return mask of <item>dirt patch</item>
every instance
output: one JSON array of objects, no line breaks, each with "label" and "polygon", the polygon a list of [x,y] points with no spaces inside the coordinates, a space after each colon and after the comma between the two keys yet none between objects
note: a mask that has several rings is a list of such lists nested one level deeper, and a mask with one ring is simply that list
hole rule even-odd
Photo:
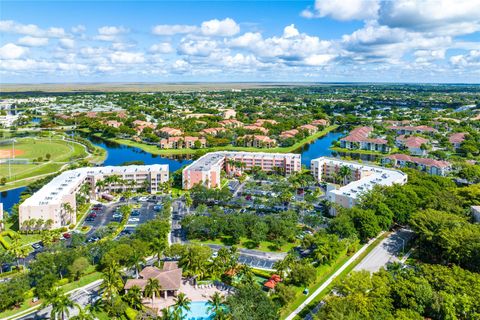
[{"label": "dirt patch", "polygon": [[[11,158],[12,154],[12,150],[0,150],[0,159]],[[24,152],[23,150],[15,149],[15,151],[13,155],[15,157],[19,156],[23,154],[24,154]]]}]

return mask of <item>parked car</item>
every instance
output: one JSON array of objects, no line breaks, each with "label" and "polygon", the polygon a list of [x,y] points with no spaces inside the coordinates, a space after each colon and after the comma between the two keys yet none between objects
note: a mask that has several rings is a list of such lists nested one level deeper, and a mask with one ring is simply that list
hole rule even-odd
[{"label": "parked car", "polygon": [[137,200],[140,202],[144,202],[148,201],[148,198],[143,196],[144,197],[141,197]]},{"label": "parked car", "polygon": [[86,221],[90,221],[88,222],[93,221],[96,219],[93,217],[88,216],[85,220]]},{"label": "parked car", "polygon": [[163,206],[158,204],[153,207],[154,211],[157,211],[158,212],[162,210]]},{"label": "parked car", "polygon": [[141,220],[138,218],[130,218],[129,217],[128,222],[138,222]]},{"label": "parked car", "polygon": [[97,218],[95,217],[97,217],[97,213],[93,212],[92,211],[89,215],[89,217]]},{"label": "parked car", "polygon": [[140,211],[135,209],[136,210],[132,210],[131,215],[132,216],[139,216],[140,215]]},{"label": "parked car", "polygon": [[36,250],[38,250],[42,248],[43,247],[41,243],[40,242],[32,244],[32,248]]},{"label": "parked car", "polygon": [[64,233],[63,236],[64,239],[70,239],[71,238],[71,234],[69,233]]}]

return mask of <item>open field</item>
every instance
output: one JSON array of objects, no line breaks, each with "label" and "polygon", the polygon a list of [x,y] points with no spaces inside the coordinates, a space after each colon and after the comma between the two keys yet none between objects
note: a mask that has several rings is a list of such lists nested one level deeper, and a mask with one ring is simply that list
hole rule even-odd
[{"label": "open field", "polygon": [[278,82],[245,82],[231,83],[225,82],[221,83],[195,82],[159,83],[122,83],[66,83],[24,84],[2,84],[0,88],[2,92],[156,92],[179,91],[193,90],[198,91],[225,90],[240,89],[257,89],[266,88],[289,87],[294,87],[319,85],[314,83],[300,83]]}]

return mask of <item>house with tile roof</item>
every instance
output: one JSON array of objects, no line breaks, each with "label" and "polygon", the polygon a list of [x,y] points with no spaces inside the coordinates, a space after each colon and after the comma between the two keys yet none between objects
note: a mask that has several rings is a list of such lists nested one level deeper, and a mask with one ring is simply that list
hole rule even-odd
[{"label": "house with tile roof", "polygon": [[432,175],[445,176],[452,170],[452,165],[450,162],[426,158],[415,157],[403,154],[394,154],[386,157],[382,159],[382,164],[389,164],[395,167],[406,167],[415,168],[421,171],[427,172]]},{"label": "house with tile roof", "polygon": [[341,148],[353,150],[363,150],[383,152],[386,153],[390,151],[390,146],[388,146],[388,142],[386,139],[376,138],[370,138],[370,136],[373,131],[373,127],[359,127],[354,129],[345,137],[340,140],[340,144]]},{"label": "house with tile roof", "polygon": [[403,148],[408,150],[411,155],[424,156],[428,153],[425,147],[428,144],[429,140],[422,137],[415,136],[411,136],[401,135],[396,138],[396,143],[398,147]]}]

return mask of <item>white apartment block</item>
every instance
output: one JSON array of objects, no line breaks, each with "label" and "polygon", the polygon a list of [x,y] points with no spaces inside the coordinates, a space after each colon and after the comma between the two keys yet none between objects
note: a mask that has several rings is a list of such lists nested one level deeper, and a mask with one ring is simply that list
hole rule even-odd
[{"label": "white apartment block", "polygon": [[[229,174],[234,174],[239,171],[243,170],[248,171],[256,167],[265,172],[270,172],[278,170],[287,175],[301,170],[301,158],[300,154],[284,153],[244,152],[214,152],[206,154],[188,166],[182,171],[183,181],[183,189],[190,189],[199,183],[209,188],[215,188],[220,186],[221,178],[221,171],[224,170]],[[229,160],[243,164],[243,169],[231,164]]]},{"label": "white apartment block", "polygon": [[[326,196],[328,201],[335,203],[345,208],[351,208],[357,204],[357,199],[364,193],[372,189],[375,185],[388,186],[399,184],[404,185],[407,181],[407,174],[400,171],[372,165],[368,165],[356,162],[346,161],[339,159],[324,157],[311,160],[311,172],[317,182],[329,180],[333,180],[343,166],[349,167],[351,173],[349,177],[345,177],[344,185],[339,187],[330,184],[327,189]],[[335,209],[332,209],[330,213],[335,214]]]},{"label": "white apartment block", "polygon": [[0,127],[8,128],[12,126],[13,124],[19,117],[18,115],[2,115],[4,116],[0,116]]},{"label": "white apartment block", "polygon": [[[100,167],[87,167],[66,171],[57,176],[21,204],[19,208],[19,224],[21,227],[24,221],[32,219],[42,219],[46,221],[51,219],[53,222],[52,229],[59,228],[76,222],[76,195],[82,186],[87,183],[90,187],[90,195],[94,197],[97,196],[100,190],[97,186],[97,182],[103,180],[110,176],[118,176],[123,182],[109,184],[103,187],[104,190],[113,191],[120,191],[128,189],[136,190],[145,187],[147,187],[151,193],[156,193],[161,185],[169,180],[169,169],[168,165],[149,165],[114,166]],[[74,210],[69,212],[67,204]]]}]

